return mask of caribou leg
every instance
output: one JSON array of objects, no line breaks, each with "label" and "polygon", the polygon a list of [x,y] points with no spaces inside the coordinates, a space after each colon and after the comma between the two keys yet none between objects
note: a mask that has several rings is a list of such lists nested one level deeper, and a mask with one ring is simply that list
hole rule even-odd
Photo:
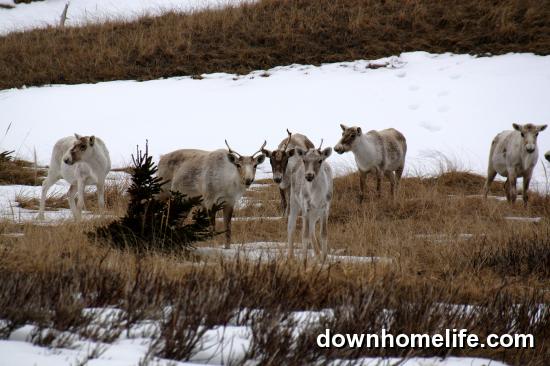
[{"label": "caribou leg", "polygon": [[226,237],[225,249],[229,249],[230,248],[231,240],[231,224],[233,212],[233,206],[226,205],[223,210],[225,227],[225,239]]},{"label": "caribou leg", "polygon": [[364,201],[366,185],[366,181],[368,173],[368,172],[359,171],[360,179],[360,187],[359,200],[361,204]]},{"label": "caribou leg", "polygon": [[283,216],[287,216],[287,204],[286,193],[284,189],[279,188],[280,195],[281,201],[281,207],[283,214]]},{"label": "caribou leg", "polygon": [[523,177],[523,199],[524,205],[526,208],[528,201],[528,191],[530,183],[532,172],[531,170],[531,172],[527,172]]},{"label": "caribou leg", "polygon": [[294,255],[294,232],[296,227],[296,223],[298,215],[298,209],[295,205],[291,203],[290,208],[287,227],[288,250],[289,257],[292,258]]},{"label": "caribou leg", "polygon": [[210,222],[210,232],[213,234],[215,232],[216,222],[216,211],[212,206],[212,208],[208,210],[208,214]]},{"label": "caribou leg", "polygon": [[497,173],[494,169],[490,168],[489,167],[488,172],[487,179],[484,188],[484,197],[487,198],[490,188],[491,185],[495,178]]},{"label": "caribou leg", "polygon": [[396,179],[395,175],[393,171],[387,171],[384,173],[387,179],[389,180],[391,189],[391,194],[393,199],[395,198],[396,188]]},{"label": "caribou leg", "polygon": [[381,169],[377,169],[376,172],[376,181],[377,197],[380,198],[381,198],[381,191],[382,179],[383,173]]}]

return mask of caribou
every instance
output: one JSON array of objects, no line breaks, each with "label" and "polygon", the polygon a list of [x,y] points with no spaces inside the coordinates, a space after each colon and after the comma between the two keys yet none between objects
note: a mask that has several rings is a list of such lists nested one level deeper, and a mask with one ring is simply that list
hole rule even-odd
[{"label": "caribou", "polygon": [[359,200],[363,202],[367,175],[371,172],[375,173],[377,185],[377,196],[381,197],[381,186],[382,176],[385,175],[390,181],[392,198],[394,198],[398,189],[404,167],[407,148],[406,138],[400,132],[395,129],[391,128],[379,131],[372,130],[363,135],[361,127],[347,127],[341,123],[342,137],[334,149],[339,154],[351,151],[354,155],[355,159],[360,175],[360,191]]},{"label": "caribou", "polygon": [[[301,212],[302,218],[302,243],[306,259],[308,247],[312,244],[317,255],[321,255],[322,261],[326,258],[328,250],[328,243],[327,228],[329,212],[333,193],[333,180],[332,171],[326,160],[332,153],[332,148],[328,147],[321,151],[322,141],[319,148],[304,149],[297,147],[289,151],[290,157],[295,155],[300,159],[294,174],[290,178],[291,185],[290,196],[290,209],[287,229],[289,256],[294,257],[294,234],[297,218]],[[321,249],[316,241],[316,223],[320,221]]]},{"label": "caribou", "polygon": [[296,168],[300,158],[295,155],[291,157],[289,152],[296,148],[301,148],[302,150],[306,150],[314,148],[314,144],[304,135],[297,133],[293,134],[287,129],[288,136],[279,143],[277,150],[271,151],[266,149],[262,149],[262,153],[266,155],[270,160],[273,176],[273,180],[279,187],[282,211],[284,216],[288,216],[288,206],[287,202],[289,201],[291,192],[291,175]]},{"label": "caribou", "polygon": [[223,206],[223,216],[225,227],[225,248],[228,249],[231,243],[231,223],[234,207],[245,191],[254,182],[257,166],[264,162],[265,155],[259,154],[266,145],[266,141],[259,150],[250,156],[244,156],[231,149],[226,139],[227,149],[220,149],[213,151],[207,151],[192,149],[180,149],[161,156],[158,167],[158,176],[164,180],[163,193],[168,195],[170,191],[181,192],[189,197],[202,196],[202,206],[208,211],[211,225],[211,230],[215,230],[216,207]]},{"label": "caribou", "polygon": [[547,125],[534,125],[529,123],[524,125],[513,123],[513,130],[506,130],[496,135],[492,142],[490,150],[487,178],[484,189],[484,195],[487,197],[491,184],[498,173],[507,179],[504,186],[507,200],[511,203],[515,203],[517,196],[517,192],[516,181],[518,177],[523,177],[523,193],[522,193],[524,205],[527,205],[528,199],[528,190],[534,167],[538,159],[537,137],[540,132],[546,129]]},{"label": "caribou", "polygon": [[[65,179],[70,185],[68,196],[69,205],[75,220],[80,222],[82,210],[85,208],[84,195],[86,185],[95,185],[97,190],[99,210],[103,210],[105,205],[104,196],[105,179],[111,168],[111,163],[109,153],[107,148],[103,141],[99,138],[94,136],[81,136],[75,133],[74,136],[65,137],[57,141],[54,146],[48,171],[47,176],[43,182],[42,189],[39,212],[37,219],[43,220],[47,193],[51,186],[56,183],[59,179]],[[75,204],[75,196],[79,197]]]}]

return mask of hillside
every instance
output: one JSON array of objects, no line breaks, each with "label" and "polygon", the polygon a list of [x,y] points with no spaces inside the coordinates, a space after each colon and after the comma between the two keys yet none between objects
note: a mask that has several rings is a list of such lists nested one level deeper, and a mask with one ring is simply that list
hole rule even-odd
[{"label": "hillside", "polygon": [[187,14],[171,12],[158,17],[146,16],[135,21],[106,23],[61,29],[51,28],[11,34],[0,38],[0,89],[56,83],[84,83],[123,79],[146,80],[172,76],[222,72],[245,74],[251,71],[296,63],[313,64],[361,59],[374,59],[403,52],[421,50],[436,53],[502,54],[509,52],[531,52],[544,55],[550,53],[550,9],[545,2],[516,0],[494,1],[465,0],[460,2],[380,0],[307,0],[295,1],[263,0],[255,3],[216,9],[208,9]]}]

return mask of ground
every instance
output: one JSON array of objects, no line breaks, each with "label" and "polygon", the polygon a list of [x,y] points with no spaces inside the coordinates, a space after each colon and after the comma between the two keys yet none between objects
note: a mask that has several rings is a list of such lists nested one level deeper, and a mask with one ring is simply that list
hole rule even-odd
[{"label": "ground", "polygon": [[[55,27],[66,1],[47,0],[14,6],[12,0],[0,0],[0,93],[0,151],[11,151],[14,159],[0,163],[0,360],[11,365],[307,365],[547,365],[550,354],[550,231],[550,191],[547,162],[537,162],[529,205],[506,203],[501,179],[494,183],[488,199],[481,196],[491,139],[514,123],[548,124],[550,84],[548,23],[543,6],[507,1],[496,5],[468,0],[452,6],[435,1],[395,1],[365,2],[357,0],[258,1],[248,5],[184,14],[177,12],[221,4],[217,1],[154,1],[72,0],[65,29]],[[271,181],[269,162],[259,166],[256,180],[238,204],[233,223],[233,245],[225,251],[223,233],[188,250],[135,252],[111,247],[87,234],[125,214],[132,152],[147,142],[157,162],[160,155],[180,148],[223,149],[225,139],[242,155],[256,151],[265,139],[272,150],[286,135],[286,129],[306,134],[316,145],[334,146],[340,137],[340,123],[359,126],[365,131],[393,127],[404,133],[408,147],[405,175],[397,198],[390,198],[388,182],[384,182],[382,198],[376,198],[372,176],[364,203],[358,200],[359,180],[352,154],[332,155],[328,161],[335,172],[335,187],[329,222],[329,255],[325,263],[299,249],[297,258],[288,258],[286,220],[281,214],[278,189]],[[61,180],[50,190],[45,222],[36,221],[40,184],[56,140],[74,133],[100,136],[107,144],[115,170],[107,176],[107,212],[98,212],[94,189],[87,190],[84,221],[73,222],[65,195],[67,184]],[[489,334],[532,334],[536,340],[534,349],[476,348],[319,348],[315,339],[329,328],[334,333],[444,333],[446,329],[465,329],[483,339]],[[550,148],[550,132],[544,131],[537,139],[541,155]]]},{"label": "ground", "polygon": [[[12,300],[0,308],[10,335],[0,346],[21,364],[46,363],[59,364],[89,361],[89,365],[134,364],[139,360],[144,364],[167,364],[173,360],[212,364],[265,358],[286,339],[285,331],[294,334],[295,351],[273,357],[277,364],[301,364],[324,357],[335,365],[339,359],[348,359],[351,364],[379,364],[380,359],[372,356],[405,356],[399,351],[362,350],[355,353],[322,352],[312,355],[303,352],[324,327],[343,332],[378,332],[382,326],[401,331],[433,332],[452,325],[478,334],[520,332],[536,334],[539,350],[546,348],[549,314],[547,294],[549,197],[535,194],[528,209],[520,203],[512,206],[502,200],[502,185],[496,183],[492,194],[487,201],[477,194],[484,178],[470,173],[448,172],[434,177],[405,177],[398,198],[392,203],[387,182],[382,199],[375,198],[373,181],[365,204],[357,203],[358,176],[353,174],[338,178],[329,226],[330,257],[321,265],[310,256],[308,262],[287,260],[285,221],[280,215],[277,187],[267,180],[254,184],[239,204],[234,224],[232,250],[223,250],[223,235],[198,246],[192,253],[138,255],[114,250],[86,239],[85,233],[123,213],[125,196],[110,200],[108,215],[101,217],[90,211],[84,224],[76,225],[57,211],[50,212],[47,226],[34,223],[35,210],[27,209],[5,218],[1,225],[3,253],[0,268],[9,280],[0,287],[3,298]],[[535,364],[542,364],[535,351],[466,349],[450,351],[454,356],[443,360],[423,357],[443,354],[420,351],[409,354],[408,365],[484,365],[492,358],[512,365],[527,357]],[[111,174],[111,192],[121,192],[128,181],[125,173]],[[52,316],[36,313],[35,306],[40,303],[52,304]],[[57,198],[52,204],[66,207],[65,199]],[[65,278],[52,288],[50,278]],[[80,289],[72,300],[67,300],[75,287]],[[372,323],[380,310],[387,315]],[[172,343],[187,338],[191,345]],[[176,318],[172,318],[173,311],[184,311]],[[363,296],[377,298],[364,303]],[[520,310],[508,312],[509,305]],[[274,318],[278,328],[270,328]],[[398,360],[386,359],[387,365]],[[498,311],[502,319],[493,316]]]}]

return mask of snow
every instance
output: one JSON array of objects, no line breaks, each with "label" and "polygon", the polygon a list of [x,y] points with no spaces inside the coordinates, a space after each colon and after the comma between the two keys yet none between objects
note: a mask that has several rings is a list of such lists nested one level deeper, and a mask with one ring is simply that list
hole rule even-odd
[{"label": "snow", "polygon": [[[232,221],[276,221],[281,220],[284,218],[280,216],[237,216],[232,218]],[[217,218],[217,221],[223,221],[223,218]]]},{"label": "snow", "polygon": [[[34,198],[39,200],[41,196],[42,186],[12,185],[0,185],[0,220],[5,219],[20,223],[25,222],[32,222],[37,225],[46,225],[57,224],[65,220],[73,220],[72,212],[68,208],[51,211],[46,208],[44,221],[37,222],[36,218],[38,211],[30,209],[21,208],[16,200],[17,197]],[[61,197],[68,191],[69,185],[65,180],[60,179],[52,186],[48,192],[48,197]],[[110,172],[106,178],[106,185],[108,186],[113,184],[118,185],[124,184],[129,177],[128,173],[120,172]],[[88,211],[83,211],[83,219],[91,219],[101,217],[99,216]],[[95,186],[87,186],[85,192],[91,192],[95,191]]]},{"label": "snow", "polygon": [[[244,315],[261,311],[257,309],[242,309],[231,323],[206,330],[189,362],[180,362],[154,357],[151,353],[151,346],[158,336],[159,324],[154,321],[148,322],[148,327],[154,330],[147,335],[141,335],[135,329],[144,328],[142,324],[134,325],[128,336],[124,331],[113,343],[104,343],[79,338],[76,334],[64,333],[64,335],[72,336],[72,343],[65,348],[61,347],[42,347],[32,344],[32,334],[37,330],[36,326],[26,325],[13,331],[7,340],[0,340],[0,357],[2,364],[26,366],[37,365],[68,365],[83,364],[86,359],[89,366],[114,366],[150,364],[142,361],[149,360],[153,365],[165,366],[172,365],[177,366],[238,364],[244,357],[252,342],[252,332],[249,325],[235,325],[238,319],[245,319]],[[360,360],[360,365],[393,365],[402,361],[409,366],[460,366],[485,365],[504,366],[505,364],[485,359],[465,357],[451,357],[444,359],[434,357],[426,358],[416,357],[404,360],[395,357],[386,359],[378,358],[365,358]],[[298,337],[308,324],[318,323],[323,317],[330,317],[334,313],[330,308],[319,311],[297,311],[291,313],[289,318],[297,325],[294,337]],[[84,313],[96,315],[99,325],[106,319],[111,319],[124,315],[122,310],[113,308],[84,309]],[[346,365],[346,360],[328,363],[336,365]]]},{"label": "snow", "polygon": [[511,221],[515,221],[531,223],[537,223],[541,221],[542,219],[542,217],[523,217],[507,216],[509,217],[504,217],[505,220]]},{"label": "snow", "polygon": [[[364,366],[391,366],[395,365],[406,366],[505,366],[506,364],[499,362],[486,359],[478,358],[449,357],[443,360],[443,359],[435,357],[427,358],[414,357],[406,360],[404,360],[397,358],[390,358],[382,360],[379,358],[367,358],[361,359],[359,365]],[[340,361],[330,364],[332,365],[347,366],[346,362],[338,362]],[[357,365],[354,363],[350,363],[350,365]]]},{"label": "snow", "polygon": [[[307,134],[317,145],[323,137],[327,147],[336,144],[341,134],[339,123],[361,126],[365,131],[393,127],[402,131],[407,138],[408,150],[406,173],[435,172],[442,163],[440,151],[462,168],[485,174],[490,141],[500,131],[510,129],[513,122],[549,123],[550,109],[546,96],[550,94],[550,57],[530,54],[511,54],[489,57],[411,52],[376,62],[392,62],[389,68],[369,69],[367,60],[326,64],[319,67],[304,65],[290,65],[269,70],[270,77],[260,77],[262,70],[243,76],[218,73],[205,75],[203,80],[181,77],[143,82],[121,81],[76,85],[60,85],[0,91],[0,134],[12,125],[6,136],[0,139],[0,148],[16,150],[18,156],[30,158],[35,147],[40,163],[47,163],[56,139],[73,133],[94,134],[103,138],[110,150],[114,166],[129,165],[137,143],[143,148],[147,138],[154,157],[181,148],[198,148],[209,150],[224,148],[225,138],[236,151],[250,155],[267,139],[268,148],[274,148],[286,135],[286,129]],[[356,168],[351,152],[341,156],[334,153],[328,160],[339,172]],[[539,162],[535,170],[532,186],[548,192],[543,163]],[[550,148],[550,132],[544,130],[538,138],[541,154]],[[258,177],[267,177],[271,169],[267,161],[259,168]]]},{"label": "snow", "polygon": [[[287,257],[288,253],[287,243],[277,242],[249,242],[251,243],[231,244],[229,249],[224,249],[220,246],[210,247],[204,246],[196,249],[196,253],[209,257],[222,257],[230,259],[246,259],[254,261],[261,260],[266,261],[270,261],[278,257]],[[326,263],[351,263],[360,264],[377,263],[392,264],[395,260],[390,257],[354,256],[337,255],[335,250],[331,250],[331,254],[327,254]],[[302,257],[304,254],[301,243],[295,243],[295,254]],[[314,258],[315,254],[313,250],[309,249],[307,253],[308,258]]]},{"label": "snow", "polygon": [[[168,11],[187,12],[208,8],[238,4],[249,0],[71,0],[67,14],[66,26],[76,26],[110,20],[132,20],[144,15],[159,15]],[[13,32],[58,25],[65,5],[70,0],[49,0],[15,5],[12,0],[0,0],[0,4],[16,6],[11,9],[0,9],[0,35]]]}]

